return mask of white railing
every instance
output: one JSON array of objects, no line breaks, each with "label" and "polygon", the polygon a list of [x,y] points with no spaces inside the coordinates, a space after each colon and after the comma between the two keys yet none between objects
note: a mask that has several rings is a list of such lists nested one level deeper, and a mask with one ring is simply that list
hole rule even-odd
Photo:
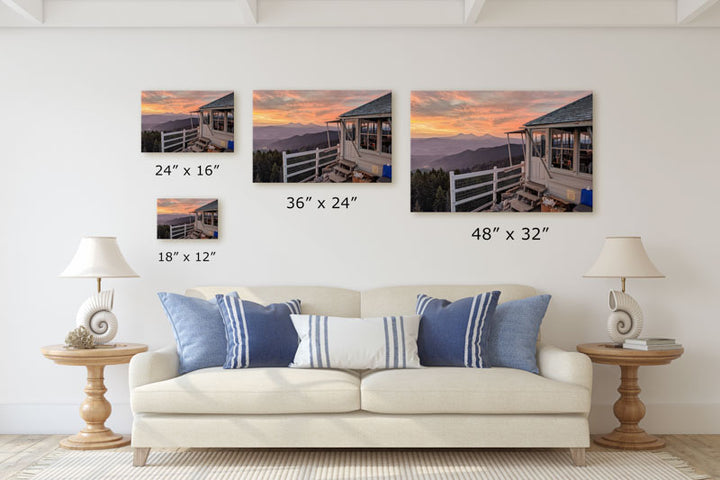
[{"label": "white railing", "polygon": [[[300,182],[306,182],[314,179],[320,176],[320,172],[322,168],[333,163],[337,160],[339,153],[339,145],[323,149],[317,148],[314,150],[287,154],[286,150],[282,152],[283,162],[283,182],[287,183],[291,178],[308,173],[310,174],[297,181]],[[287,170],[307,166],[306,168],[302,168],[290,172]]]},{"label": "white railing", "polygon": [[185,224],[177,225],[170,225],[170,239],[178,239],[185,238],[189,233],[193,231],[194,227],[194,222]]},{"label": "white railing", "polygon": [[187,148],[191,142],[195,141],[198,137],[199,131],[199,127],[191,129],[186,129],[169,132],[161,132],[161,152],[176,152],[181,151]]},{"label": "white railing", "polygon": [[[509,167],[499,168],[495,167],[491,170],[487,170],[462,174],[456,174],[450,170],[450,202],[451,212],[456,212],[457,206],[484,198],[489,197],[488,201],[471,211],[475,212],[484,210],[496,203],[498,194],[504,191],[519,185],[524,175],[524,161],[519,164]],[[491,179],[477,183],[467,184],[461,187],[457,187],[457,182],[461,180],[475,179],[482,180],[482,177],[491,177]],[[469,192],[474,190],[481,190],[479,193],[465,197],[459,200],[457,199],[458,193]]]}]

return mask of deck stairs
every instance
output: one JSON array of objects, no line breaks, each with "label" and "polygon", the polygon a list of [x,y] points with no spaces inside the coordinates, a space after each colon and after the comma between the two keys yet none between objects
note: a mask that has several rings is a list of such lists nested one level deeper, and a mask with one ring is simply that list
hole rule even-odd
[{"label": "deck stairs", "polygon": [[540,205],[541,199],[543,194],[547,188],[546,186],[530,181],[525,181],[515,193],[515,197],[510,200],[510,206],[513,211],[522,212],[532,211]]},{"label": "deck stairs", "polygon": [[188,149],[188,151],[193,152],[203,152],[207,151],[210,142],[208,139],[204,138],[200,138],[194,142]]},{"label": "deck stairs", "polygon": [[355,163],[345,159],[339,159],[337,163],[333,167],[331,172],[329,173],[328,178],[330,182],[337,183],[342,183],[347,182],[352,179],[352,174],[356,166]]},{"label": "deck stairs", "polygon": [[187,239],[198,239],[202,238],[202,234],[199,230],[195,229],[194,230],[188,233],[186,237],[183,238]]}]

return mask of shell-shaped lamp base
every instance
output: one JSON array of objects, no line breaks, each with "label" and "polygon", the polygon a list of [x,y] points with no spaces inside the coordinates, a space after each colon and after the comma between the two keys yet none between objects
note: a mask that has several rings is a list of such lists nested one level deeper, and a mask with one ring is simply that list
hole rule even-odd
[{"label": "shell-shaped lamp base", "polygon": [[611,339],[616,343],[623,343],[625,339],[632,338],[637,338],[641,333],[643,325],[643,314],[637,301],[629,295],[623,292],[615,290],[611,290],[609,294],[609,306],[611,310],[607,323],[608,333]]},{"label": "shell-shaped lamp base", "polygon": [[83,326],[88,329],[95,338],[95,344],[102,344],[110,342],[116,335],[118,326],[117,318],[112,312],[114,294],[114,290],[109,290],[98,293],[89,298],[83,303],[78,311],[76,318],[76,326]]}]

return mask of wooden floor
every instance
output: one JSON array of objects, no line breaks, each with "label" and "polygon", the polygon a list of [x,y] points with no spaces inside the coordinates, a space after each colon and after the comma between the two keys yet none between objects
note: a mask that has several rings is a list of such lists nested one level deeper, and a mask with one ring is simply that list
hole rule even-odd
[{"label": "wooden floor", "polygon": [[[59,435],[0,435],[0,480],[7,480],[47,454],[58,448],[58,442],[65,436]],[[667,442],[666,447],[662,450],[682,459],[695,468],[696,472],[709,475],[713,478],[720,479],[720,435],[661,435]],[[593,443],[589,451],[612,451],[612,449],[601,447]],[[129,450],[129,446],[124,448]]]}]

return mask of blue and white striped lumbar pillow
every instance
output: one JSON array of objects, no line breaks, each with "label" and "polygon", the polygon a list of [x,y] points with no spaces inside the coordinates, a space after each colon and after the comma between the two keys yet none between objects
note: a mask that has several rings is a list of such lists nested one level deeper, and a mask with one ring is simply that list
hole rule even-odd
[{"label": "blue and white striped lumbar pillow", "polygon": [[368,318],[353,318],[312,315],[291,315],[292,321],[299,336],[300,342],[291,367],[304,368],[375,369],[408,368],[421,367],[417,351],[417,339],[420,316],[392,316]]},{"label": "blue and white striped lumbar pillow", "polygon": [[500,291],[493,291],[451,302],[421,294],[417,298],[416,311],[421,317],[418,338],[418,350],[421,364],[425,366],[455,366],[475,368],[490,367],[487,351],[487,340],[489,336],[489,325],[495,310],[500,295]]},{"label": "blue and white striped lumbar pillow", "polygon": [[215,296],[224,321],[227,345],[224,369],[260,367],[287,367],[293,359],[298,343],[298,337],[290,318],[291,314],[299,314],[301,301],[297,299],[265,306],[239,298],[236,294]]}]

